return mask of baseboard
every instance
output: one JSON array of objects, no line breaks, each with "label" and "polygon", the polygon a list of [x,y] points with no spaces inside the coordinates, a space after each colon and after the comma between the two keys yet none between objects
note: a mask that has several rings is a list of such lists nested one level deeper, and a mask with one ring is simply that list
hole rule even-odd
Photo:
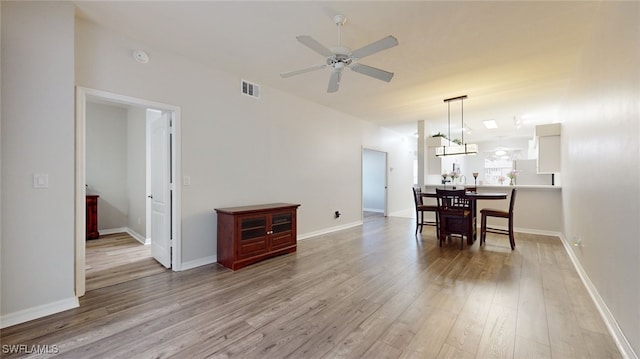
[{"label": "baseboard", "polygon": [[140,234],[136,232],[130,228],[127,227],[126,230],[127,233],[139,242],[144,245],[149,245],[152,243],[151,242],[150,238],[146,238]]},{"label": "baseboard", "polygon": [[77,297],[70,298],[47,304],[19,311],[14,313],[10,313],[0,317],[0,329],[4,328],[29,321],[71,309],[79,307],[79,302]]},{"label": "baseboard", "polygon": [[178,271],[182,271],[191,269],[202,266],[211,264],[213,263],[217,263],[217,256],[210,256],[208,257],[202,258],[190,261],[184,262],[183,261],[180,267]]},{"label": "baseboard", "polygon": [[363,208],[363,211],[379,213],[384,213],[384,209],[370,208]]},{"label": "baseboard", "polygon": [[415,209],[413,208],[408,208],[410,209],[406,209],[390,213],[389,212],[388,216],[391,217],[410,218],[415,219]]},{"label": "baseboard", "polygon": [[[357,221],[342,225],[304,234],[297,236],[297,240],[301,240],[341,230],[346,229],[360,225],[362,225],[362,221]],[[206,265],[217,263],[217,256],[211,256],[207,257],[198,259],[192,261],[182,262],[179,271],[187,270]]]},{"label": "baseboard", "polygon": [[118,233],[122,233],[127,232],[127,227],[121,227],[117,228],[105,229],[100,229],[99,231],[100,235],[109,235]]},{"label": "baseboard", "polygon": [[317,231],[307,233],[299,235],[297,235],[297,240],[302,240],[317,236],[334,232],[350,228],[357,226],[362,225],[363,221],[354,221],[356,222],[352,222],[338,226],[327,228]]},{"label": "baseboard", "polygon": [[144,245],[150,245],[151,243],[150,239],[146,238],[128,227],[119,227],[121,228],[103,229],[99,230],[100,234],[103,235],[107,235],[119,233],[127,233],[139,242]]},{"label": "baseboard", "polygon": [[573,264],[587,290],[598,310],[615,342],[623,357],[631,359],[632,358],[637,359],[638,357],[623,333],[613,315],[600,295],[574,253],[571,245],[561,232],[558,236],[559,236],[563,245]]},{"label": "baseboard", "polygon": [[[559,237],[563,234],[559,231],[545,230],[535,229],[518,227],[514,227],[514,232],[519,233],[539,235]],[[508,231],[508,226],[492,225],[489,224],[488,227],[505,230]],[[477,228],[479,234],[481,230],[481,225],[478,223]]]}]

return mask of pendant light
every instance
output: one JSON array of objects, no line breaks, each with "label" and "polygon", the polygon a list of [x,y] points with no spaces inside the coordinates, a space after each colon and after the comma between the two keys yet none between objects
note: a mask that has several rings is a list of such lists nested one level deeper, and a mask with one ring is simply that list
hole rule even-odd
[{"label": "pendant light", "polygon": [[[466,144],[464,141],[464,129],[461,132],[461,145],[447,145],[436,147],[436,156],[439,157],[451,155],[474,155],[478,153],[478,148],[476,144]],[[464,127],[464,105],[463,107],[464,100],[468,97],[465,95],[456,97],[443,100],[447,103],[448,109],[448,134],[449,142],[451,137],[450,110],[450,102],[459,100],[461,103],[461,129],[465,128]]]}]

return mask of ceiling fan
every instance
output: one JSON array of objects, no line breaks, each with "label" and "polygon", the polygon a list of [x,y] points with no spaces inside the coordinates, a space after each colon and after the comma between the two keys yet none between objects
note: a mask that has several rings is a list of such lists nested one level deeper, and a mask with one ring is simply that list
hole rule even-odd
[{"label": "ceiling fan", "polygon": [[363,74],[384,81],[389,82],[392,78],[394,73],[386,71],[359,63],[357,62],[363,58],[394,46],[398,45],[397,39],[392,36],[388,36],[356,50],[352,51],[347,47],[342,46],[341,41],[341,29],[347,18],[343,15],[336,15],[333,20],[338,27],[338,46],[334,47],[330,49],[321,44],[310,36],[306,35],[296,36],[297,40],[319,54],[326,57],[326,64],[322,64],[279,74],[284,78],[329,67],[333,69],[329,82],[327,90],[330,93],[338,91],[343,69],[346,67],[358,73]]}]

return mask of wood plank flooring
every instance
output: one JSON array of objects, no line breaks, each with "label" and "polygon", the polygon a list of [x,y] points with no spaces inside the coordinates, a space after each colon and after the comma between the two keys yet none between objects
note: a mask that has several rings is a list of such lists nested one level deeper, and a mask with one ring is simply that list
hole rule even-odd
[{"label": "wood plank flooring", "polygon": [[[432,227],[425,227],[422,236],[415,238],[413,219],[383,217],[353,228],[300,241],[297,253],[277,257],[234,272],[217,265],[209,265],[182,272],[167,271],[88,292],[81,300],[79,308],[4,329],[0,333],[3,345],[54,345],[60,358],[479,358],[621,358],[620,354],[557,237],[516,234],[516,251],[510,251],[507,236],[489,235],[485,246],[479,249],[478,242],[460,251],[458,239],[439,248]],[[19,355],[4,354],[8,359]]]},{"label": "wood plank flooring", "polygon": [[86,290],[88,291],[163,272],[167,270],[151,257],[151,247],[142,244],[126,233],[114,233],[116,234],[102,235],[99,239],[86,241]]}]

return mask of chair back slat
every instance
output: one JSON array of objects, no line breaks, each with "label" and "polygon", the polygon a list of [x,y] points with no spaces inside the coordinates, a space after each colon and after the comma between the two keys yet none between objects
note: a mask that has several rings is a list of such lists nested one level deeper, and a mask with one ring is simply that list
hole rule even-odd
[{"label": "chair back slat", "polygon": [[465,189],[457,190],[436,189],[437,203],[439,210],[457,210],[468,209],[470,206],[469,200],[465,196]]},{"label": "chair back slat", "polygon": [[421,187],[413,187],[414,203],[416,206],[424,204],[423,203]]},{"label": "chair back slat", "polygon": [[513,188],[511,194],[509,209],[509,213],[512,214],[513,214],[515,204],[516,192],[517,192],[516,188]]}]

